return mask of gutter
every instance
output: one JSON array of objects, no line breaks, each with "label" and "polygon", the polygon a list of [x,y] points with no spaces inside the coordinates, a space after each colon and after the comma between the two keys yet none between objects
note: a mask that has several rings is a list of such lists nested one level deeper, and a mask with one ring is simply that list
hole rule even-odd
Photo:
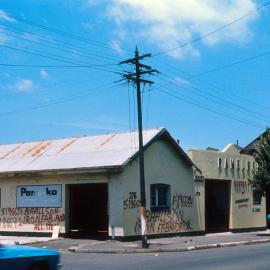
[{"label": "gutter", "polygon": [[118,165],[118,166],[101,167],[91,168],[78,168],[62,169],[44,170],[24,171],[20,171],[8,172],[10,171],[4,172],[0,172],[0,178],[13,177],[25,177],[46,176],[56,176],[61,175],[82,174],[106,174],[110,173],[111,174],[116,173],[120,173],[123,171],[123,167]]}]

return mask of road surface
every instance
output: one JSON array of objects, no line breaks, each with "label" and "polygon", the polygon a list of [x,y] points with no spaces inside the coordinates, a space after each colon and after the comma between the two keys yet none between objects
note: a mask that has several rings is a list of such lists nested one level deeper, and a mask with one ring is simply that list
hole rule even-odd
[{"label": "road surface", "polygon": [[260,245],[239,246],[235,247],[211,249],[185,252],[179,253],[142,254],[84,254],[65,252],[62,253],[63,270],[105,270],[128,270],[162,270],[213,270],[266,270],[270,270],[270,244],[258,244]]}]

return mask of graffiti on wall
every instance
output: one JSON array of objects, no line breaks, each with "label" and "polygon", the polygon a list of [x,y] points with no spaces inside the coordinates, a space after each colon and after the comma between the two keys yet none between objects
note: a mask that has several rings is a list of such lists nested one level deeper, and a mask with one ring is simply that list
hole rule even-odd
[{"label": "graffiti on wall", "polygon": [[[158,210],[153,211],[147,210],[146,213],[147,225],[147,229],[148,233],[174,233],[193,230],[192,229],[191,223],[189,219],[185,217],[185,209],[193,207],[193,199],[191,195],[181,194],[173,194],[172,199],[172,205],[170,210]],[[124,202],[124,210],[134,209],[140,207],[140,201],[133,197],[131,199],[130,195]],[[141,221],[138,216],[134,228],[134,233],[140,233],[141,229]]]},{"label": "graffiti on wall", "polygon": [[234,186],[236,193],[240,193],[244,194],[247,193],[251,191],[251,188],[250,183],[249,183],[246,181],[238,180],[234,180]]},{"label": "graffiti on wall", "polygon": [[175,194],[173,195],[172,204],[172,208],[173,210],[181,208],[188,208],[192,207],[193,203],[193,199],[191,195]]},{"label": "graffiti on wall", "polygon": [[32,231],[37,232],[52,231],[54,226],[58,226],[65,221],[65,216],[59,208],[0,208],[0,230],[24,230],[25,226],[32,226]]},{"label": "graffiti on wall", "polygon": [[130,196],[126,199],[125,199],[123,204],[124,210],[138,208],[140,207],[140,202],[137,198],[136,192],[130,192],[129,195]]},{"label": "graffiti on wall", "polygon": [[249,198],[244,198],[236,200],[235,199],[235,204],[237,204],[239,209],[248,208],[248,206]]},{"label": "graffiti on wall", "polygon": [[[157,211],[152,212],[148,210],[146,211],[147,223],[147,229],[148,233],[175,233],[179,232],[192,230],[190,221],[185,219],[184,216],[184,211],[174,211],[176,210],[170,211],[171,210]],[[141,223],[140,218],[137,218],[134,229],[135,233],[139,233],[141,230]]]}]

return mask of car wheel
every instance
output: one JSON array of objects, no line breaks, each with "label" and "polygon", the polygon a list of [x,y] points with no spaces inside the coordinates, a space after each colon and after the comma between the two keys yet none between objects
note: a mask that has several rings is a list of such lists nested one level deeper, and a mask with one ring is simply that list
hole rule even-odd
[{"label": "car wheel", "polygon": [[31,266],[29,270],[48,270],[48,266],[47,268],[46,264],[42,263],[37,263],[39,264],[36,264],[32,266]]}]

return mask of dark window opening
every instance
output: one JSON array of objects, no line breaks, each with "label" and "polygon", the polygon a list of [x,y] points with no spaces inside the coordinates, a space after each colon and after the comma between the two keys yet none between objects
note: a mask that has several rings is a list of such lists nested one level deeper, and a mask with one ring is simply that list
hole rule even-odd
[{"label": "dark window opening", "polygon": [[234,169],[235,167],[234,159],[231,159],[231,169]]},{"label": "dark window opening", "polygon": [[262,194],[259,192],[255,190],[253,190],[253,205],[261,205]]},{"label": "dark window opening", "polygon": [[240,160],[237,160],[236,163],[237,170],[240,170]]},{"label": "dark window opening", "polygon": [[151,206],[151,211],[164,210],[169,210],[171,206],[169,205],[171,204],[170,185],[164,184],[153,184],[150,186]]}]

